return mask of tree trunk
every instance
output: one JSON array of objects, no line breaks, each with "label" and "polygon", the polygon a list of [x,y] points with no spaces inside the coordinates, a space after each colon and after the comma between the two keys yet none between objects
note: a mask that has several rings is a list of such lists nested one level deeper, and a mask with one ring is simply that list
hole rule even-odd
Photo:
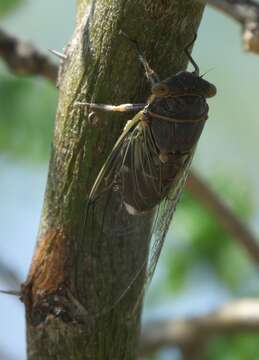
[{"label": "tree trunk", "polygon": [[[187,60],[183,50],[185,45],[190,42],[199,25],[204,5],[198,0],[129,0],[95,0],[88,12],[86,0],[77,0],[78,10],[75,33],[66,51],[67,58],[61,66],[59,82],[60,93],[48,180],[37,245],[27,280],[23,287],[23,299],[26,306],[28,353],[28,360],[72,359],[111,360],[136,359],[141,307],[139,303],[136,312],[131,311],[143,287],[143,275],[130,287],[121,300],[113,304],[115,298],[125,287],[148,255],[149,237],[152,221],[152,214],[136,217],[125,214],[123,218],[117,219],[112,206],[109,211],[114,223],[105,239],[94,236],[94,229],[88,229],[86,235],[82,230],[87,197],[92,184],[128,117],[120,115],[108,115],[100,112],[94,117],[88,117],[87,111],[74,106],[75,101],[90,101],[115,104],[134,102],[145,102],[150,91],[142,68],[133,45],[119,34],[120,28],[133,39],[137,39],[148,60],[163,79],[186,67]],[[128,237],[115,231],[116,226],[122,228],[129,225],[133,230]]]}]

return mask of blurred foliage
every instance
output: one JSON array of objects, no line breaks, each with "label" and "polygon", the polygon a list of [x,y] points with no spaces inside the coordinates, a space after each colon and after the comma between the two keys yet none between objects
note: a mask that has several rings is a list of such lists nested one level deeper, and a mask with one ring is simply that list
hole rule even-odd
[{"label": "blurred foliage", "polygon": [[35,161],[42,160],[46,160],[48,157],[53,128],[57,98],[57,91],[53,85],[44,80],[17,77],[7,74],[2,71],[0,74],[0,106],[1,110],[0,115],[0,150],[18,157],[26,157],[31,160]]},{"label": "blurred foliage", "polygon": [[0,0],[0,17],[4,16],[8,14],[12,11],[16,9],[17,7],[25,2],[25,0]]},{"label": "blurred foliage", "polygon": [[240,335],[230,336],[225,337],[221,337],[210,341],[207,347],[207,359],[210,360],[257,360],[259,356],[258,355],[258,349],[259,335],[253,334],[244,334]]},{"label": "blurred foliage", "polygon": [[[185,192],[182,198],[181,203],[177,210],[174,226],[174,230],[178,235],[175,246],[166,258],[167,277],[168,277],[167,285],[171,291],[178,291],[185,286],[190,272],[193,268],[202,264],[212,268],[222,282],[234,291],[239,291],[244,281],[249,278],[253,269],[251,262],[243,248],[224,230],[211,213],[210,213],[192,197],[190,193]],[[217,179],[216,184],[217,192],[241,218],[244,221],[248,219],[252,209],[249,205],[249,195],[244,191],[240,191],[240,187],[225,179]],[[237,271],[237,269],[242,269],[242,271]]]},{"label": "blurred foliage", "polygon": [[[48,158],[50,143],[52,136],[52,131],[54,124],[54,120],[57,98],[57,92],[53,85],[44,80],[40,79],[25,77],[18,77],[11,75],[1,62],[0,70],[0,151],[16,157],[25,157],[31,160],[36,161],[46,160]],[[26,2],[26,0],[0,0],[0,16],[7,15],[18,7]]]},{"label": "blurred foliage", "polygon": [[[169,235],[174,234],[174,239],[171,243],[171,251],[167,251],[164,258],[165,262],[164,267],[163,281],[158,286],[163,294],[179,294],[190,285],[189,280],[194,269],[198,267],[203,268],[206,272],[209,268],[216,276],[222,286],[229,290],[232,296],[251,295],[251,288],[247,291],[247,284],[251,281],[257,284],[254,288],[257,292],[252,294],[258,297],[258,273],[256,268],[244,249],[224,230],[211,213],[198,203],[189,192],[184,192],[174,218],[173,231]],[[210,341],[206,349],[207,353],[206,360],[258,360],[258,345],[259,335],[245,333],[234,336],[220,337]],[[242,220],[246,223],[251,216],[252,210],[250,203],[251,196],[247,185],[242,185],[242,181],[231,181],[226,178],[214,178],[211,182],[214,189]],[[164,357],[158,353],[156,359],[160,360]],[[201,297],[207,296],[204,292]]]}]

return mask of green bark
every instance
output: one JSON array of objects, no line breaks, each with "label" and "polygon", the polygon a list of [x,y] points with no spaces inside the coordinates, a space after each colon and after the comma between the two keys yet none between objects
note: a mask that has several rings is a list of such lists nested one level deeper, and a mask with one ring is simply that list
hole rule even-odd
[{"label": "green bark", "polygon": [[135,230],[128,238],[114,234],[109,235],[104,240],[94,236],[94,229],[88,229],[88,233],[81,232],[84,210],[90,188],[104,161],[121,131],[128,116],[98,113],[94,120],[89,119],[86,111],[74,106],[75,101],[90,101],[115,104],[131,102],[144,102],[149,94],[149,87],[146,81],[134,47],[118,33],[120,29],[138,41],[150,63],[163,79],[186,67],[187,60],[183,50],[197,30],[203,10],[202,2],[194,0],[105,0],[94,0],[87,20],[86,0],[78,0],[77,26],[72,40],[67,50],[67,59],[61,67],[59,83],[60,93],[48,180],[37,246],[28,277],[23,289],[23,299],[26,305],[28,353],[28,360],[70,359],[77,360],[130,360],[136,358],[140,321],[141,303],[133,314],[132,309],[143,286],[143,276],[138,279],[118,304],[98,317],[107,302],[109,306],[138,269],[148,253],[148,241],[152,218],[152,213],[142,217],[128,217],[121,219],[122,227],[129,223]]}]

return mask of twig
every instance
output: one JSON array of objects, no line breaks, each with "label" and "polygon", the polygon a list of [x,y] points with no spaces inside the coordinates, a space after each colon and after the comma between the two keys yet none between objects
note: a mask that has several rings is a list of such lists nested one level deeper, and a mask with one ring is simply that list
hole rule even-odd
[{"label": "twig", "polygon": [[52,82],[56,82],[58,71],[58,66],[49,59],[49,57],[42,53],[32,45],[15,37],[8,34],[4,31],[0,29],[0,56],[5,62],[8,66],[11,71],[17,74],[22,75],[22,74],[29,75],[39,75],[46,78]]},{"label": "twig", "polygon": [[250,52],[259,53],[259,4],[252,0],[208,0],[208,3],[215,8],[221,11],[228,16],[240,23],[242,27],[244,48],[245,50]]},{"label": "twig", "polygon": [[259,243],[255,237],[247,227],[234,213],[218,196],[193,170],[188,179],[187,184],[187,188],[199,201],[202,204],[212,213],[220,224],[224,227],[226,231],[234,237],[238,241],[247,252],[250,257],[254,260],[257,265],[259,264]]},{"label": "twig", "polygon": [[208,0],[208,3],[212,6],[221,11],[230,17],[236,20],[241,24],[243,24],[248,21],[254,20],[254,21],[258,20],[259,5],[255,1],[249,0]]},{"label": "twig", "polygon": [[200,344],[218,335],[231,334],[247,331],[256,333],[259,329],[259,300],[247,299],[230,303],[221,307],[217,310],[205,315],[187,319],[168,319],[157,321],[144,325],[140,341],[140,356],[146,356],[164,347],[176,346],[184,349],[191,346],[195,343]]}]

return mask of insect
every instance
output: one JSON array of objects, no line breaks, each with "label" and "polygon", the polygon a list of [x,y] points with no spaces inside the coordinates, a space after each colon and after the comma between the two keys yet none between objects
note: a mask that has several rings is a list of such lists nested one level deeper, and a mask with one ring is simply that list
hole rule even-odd
[{"label": "insect", "polygon": [[[145,104],[124,104],[116,106],[82,102],[77,103],[78,106],[85,106],[90,110],[113,111],[118,112],[139,111],[126,125],[99,173],[90,192],[88,206],[88,219],[92,208],[98,212],[103,211],[99,225],[101,234],[107,234],[112,231],[113,222],[111,218],[107,223],[105,213],[103,209],[109,207],[111,198],[116,198],[115,202],[119,216],[140,217],[150,212],[154,213],[154,221],[152,229],[153,243],[148,263],[144,261],[141,267],[118,298],[122,298],[144,268],[147,283],[152,278],[175,208],[184,185],[196,146],[208,116],[208,106],[206,99],[212,97],[216,94],[216,87],[204,79],[200,75],[198,66],[190,55],[190,48],[195,41],[196,35],[192,42],[185,47],[184,51],[194,68],[194,72],[182,71],[173,76],[161,81],[142,54],[135,42],[140,60],[144,67],[146,76],[151,86],[151,95]],[[130,233],[131,229],[117,227],[116,231]]]}]

